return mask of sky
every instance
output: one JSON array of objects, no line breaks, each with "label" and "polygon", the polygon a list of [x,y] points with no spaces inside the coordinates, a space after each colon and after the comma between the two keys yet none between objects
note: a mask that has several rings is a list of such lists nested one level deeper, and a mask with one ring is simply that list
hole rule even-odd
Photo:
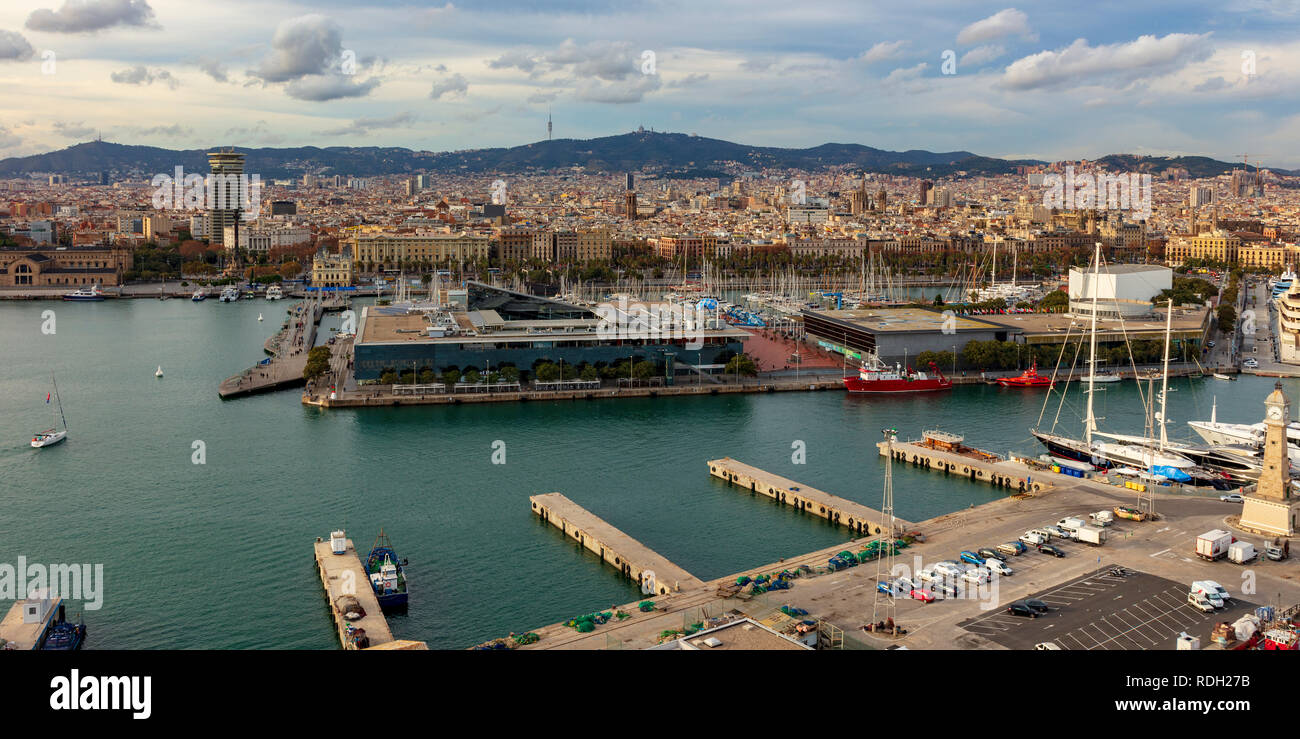
[{"label": "sky", "polygon": [[7,0],[0,8],[0,157],[36,154],[93,139],[182,149],[221,146],[397,146],[436,151],[521,145],[544,139],[549,111],[557,138],[594,138],[646,127],[758,145],[804,148],[829,142],[858,143],[889,150],[967,151],[1004,158],[1077,159],[1112,154],[1197,155],[1300,169],[1300,0],[1165,0],[1064,2],[914,0],[906,3],[733,0],[516,0],[419,2],[118,0]]}]

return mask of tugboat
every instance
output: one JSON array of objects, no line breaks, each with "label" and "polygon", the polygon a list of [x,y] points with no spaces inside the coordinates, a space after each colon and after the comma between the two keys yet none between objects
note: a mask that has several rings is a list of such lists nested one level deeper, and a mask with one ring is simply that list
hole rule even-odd
[{"label": "tugboat", "polygon": [[1048,376],[1038,374],[1036,368],[1036,360],[1030,368],[1024,371],[1021,375],[1014,377],[1005,377],[997,380],[997,384],[1006,387],[1050,387],[1054,384],[1052,378]]},{"label": "tugboat", "polygon": [[85,641],[87,630],[84,622],[72,623],[66,620],[64,605],[60,602],[55,620],[51,622],[47,630],[41,650],[50,651],[75,651],[81,649]]},{"label": "tugboat", "polygon": [[406,560],[399,561],[389,539],[381,529],[366,560],[366,571],[382,610],[402,610],[407,607],[408,599],[407,582],[403,568],[407,564]]},{"label": "tugboat", "polygon": [[933,374],[913,370],[909,367],[905,372],[900,364],[892,368],[885,364],[875,355],[868,355],[869,361],[862,362],[858,375],[843,378],[846,390],[850,393],[908,393],[946,390],[952,388],[952,381],[946,378],[932,361],[928,365]]}]

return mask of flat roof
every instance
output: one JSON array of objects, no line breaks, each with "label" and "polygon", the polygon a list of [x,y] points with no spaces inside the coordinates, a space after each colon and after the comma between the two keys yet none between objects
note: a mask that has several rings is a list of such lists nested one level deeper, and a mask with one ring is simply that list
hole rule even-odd
[{"label": "flat roof", "polygon": [[[683,649],[697,649],[703,651],[786,651],[811,651],[811,647],[774,631],[748,618],[745,618],[680,639]],[[704,642],[712,637],[721,642],[718,646],[709,646]]]},{"label": "flat roof", "polygon": [[[983,316],[984,320],[1019,332],[1027,343],[1051,343],[1063,341],[1067,334],[1073,337],[1087,337],[1091,324],[1091,316],[1076,316],[1066,313],[1031,313],[1027,314],[1002,314]],[[1120,341],[1120,334],[1127,333],[1130,337],[1147,339],[1163,337],[1166,325],[1165,309],[1157,309],[1154,316],[1143,318],[1127,318],[1122,321],[1112,318],[1097,318],[1098,341]],[[1174,308],[1170,335],[1176,339],[1199,338],[1208,320],[1210,308],[1201,307],[1196,309]]]},{"label": "flat roof", "polygon": [[878,308],[869,309],[807,310],[804,314],[822,317],[879,333],[932,332],[943,330],[950,317],[956,322],[951,327],[958,331],[1003,331],[1003,326],[981,320],[920,308]]},{"label": "flat roof", "polygon": [[[494,343],[506,341],[544,342],[549,341],[606,341],[622,338],[637,339],[674,338],[681,335],[681,331],[667,328],[661,330],[659,337],[637,335],[626,337],[607,336],[595,329],[603,323],[599,318],[514,321],[502,321],[497,328],[486,329],[475,326],[471,317],[475,312],[454,311],[452,315],[461,331],[475,330],[476,335],[459,335],[439,337],[429,337],[426,330],[432,326],[421,312],[396,314],[384,312],[370,312],[371,305],[363,308],[358,344],[421,342],[419,343]],[[728,325],[717,329],[699,329],[699,335],[705,338],[729,338],[741,340],[750,338],[749,332]]]}]

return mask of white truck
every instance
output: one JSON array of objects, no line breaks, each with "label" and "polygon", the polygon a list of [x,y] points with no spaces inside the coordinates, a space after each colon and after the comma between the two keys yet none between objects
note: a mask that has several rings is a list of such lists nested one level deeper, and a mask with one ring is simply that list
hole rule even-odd
[{"label": "white truck", "polygon": [[1254,559],[1257,553],[1252,544],[1248,542],[1239,541],[1233,543],[1229,546],[1228,555],[1229,560],[1235,563],[1243,564]]},{"label": "white truck", "polygon": [[1196,554],[1203,559],[1214,561],[1226,556],[1233,539],[1232,535],[1224,530],[1211,530],[1198,536],[1196,540]]},{"label": "white truck", "polygon": [[1095,525],[1100,526],[1108,526],[1112,524],[1114,520],[1114,515],[1112,511],[1106,510],[1102,510],[1097,512],[1090,514],[1090,518]]},{"label": "white truck", "polygon": [[1107,535],[1106,530],[1096,526],[1086,525],[1074,530],[1074,540],[1095,546],[1099,546],[1105,543]]},{"label": "white truck", "polygon": [[1087,525],[1085,521],[1081,518],[1075,517],[1066,517],[1057,522],[1056,526],[1071,532],[1083,526]]}]

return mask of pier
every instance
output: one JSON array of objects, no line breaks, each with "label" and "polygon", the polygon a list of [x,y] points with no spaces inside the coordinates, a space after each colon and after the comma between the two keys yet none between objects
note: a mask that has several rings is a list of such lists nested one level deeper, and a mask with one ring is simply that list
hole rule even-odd
[{"label": "pier", "polygon": [[[363,631],[369,641],[368,648],[380,647],[394,641],[393,637],[371,585],[360,557],[349,537],[346,541],[346,552],[337,555],[332,552],[330,541],[317,540],[314,545],[314,555],[341,646],[346,650],[354,650],[359,648],[349,634],[349,626]],[[340,598],[354,597],[366,615],[352,622],[346,619],[340,607]]]},{"label": "pier", "polygon": [[62,603],[62,598],[43,598],[44,593],[37,593],[32,598],[16,601],[0,623],[0,649],[25,651],[39,649],[51,624],[56,618]]},{"label": "pier", "polygon": [[674,592],[704,589],[704,583],[691,574],[612,525],[581,507],[559,492],[530,496],[533,512],[606,562],[618,569],[626,576],[642,584],[643,590],[652,588],[654,593],[664,595]]},{"label": "pier", "polygon": [[[871,508],[729,458],[708,461],[710,473],[733,484],[832,522],[845,526],[860,536],[878,535],[884,533],[883,514]],[[895,517],[894,536],[912,527],[911,523]]]},{"label": "pier", "polygon": [[[1049,485],[1046,472],[1040,473],[1039,479],[1033,479],[1032,471],[1024,465],[1005,460],[994,454],[962,446],[958,436],[956,444],[948,443],[946,449],[942,439],[928,437],[921,441],[892,441],[894,460],[950,475],[959,475],[974,481],[984,482],[1021,494],[1040,492]],[[889,456],[890,442],[883,441],[876,443],[881,456]]]},{"label": "pier", "polygon": [[294,306],[284,327],[263,346],[271,354],[270,358],[223,381],[219,386],[219,396],[225,399],[303,385],[305,381],[303,375],[309,350],[313,347],[317,328],[325,309],[320,301],[307,301]]}]

